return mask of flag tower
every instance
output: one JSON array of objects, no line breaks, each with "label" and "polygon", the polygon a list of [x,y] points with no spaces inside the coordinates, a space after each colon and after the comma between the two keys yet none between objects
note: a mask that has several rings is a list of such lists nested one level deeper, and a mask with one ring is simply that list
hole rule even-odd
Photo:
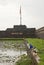
[{"label": "flag tower", "polygon": [[21,9],[21,5],[20,7],[20,25],[22,25],[22,18]]}]

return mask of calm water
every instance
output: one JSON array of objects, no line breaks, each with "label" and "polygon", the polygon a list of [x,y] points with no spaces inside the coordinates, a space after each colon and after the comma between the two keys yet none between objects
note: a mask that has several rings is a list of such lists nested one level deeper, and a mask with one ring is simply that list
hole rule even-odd
[{"label": "calm water", "polygon": [[14,42],[15,43],[14,41],[0,41],[0,65],[15,65],[15,63],[18,59],[19,56],[23,54],[27,54],[26,53],[23,49],[21,52],[21,49],[19,50],[14,47],[15,46]]}]

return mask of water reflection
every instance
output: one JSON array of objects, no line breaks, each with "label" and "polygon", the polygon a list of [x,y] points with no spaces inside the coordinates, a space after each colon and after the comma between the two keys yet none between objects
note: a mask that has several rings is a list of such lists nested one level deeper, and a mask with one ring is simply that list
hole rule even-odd
[{"label": "water reflection", "polygon": [[[17,57],[21,55],[20,54],[26,54],[26,53],[23,49],[22,52],[23,53],[20,52],[21,50],[19,50],[15,48],[14,47],[15,44],[12,45],[10,41],[4,42],[6,41],[1,42],[0,40],[0,65],[15,65],[16,60],[19,58]],[[12,43],[13,43],[13,42],[12,41]],[[8,49],[8,47],[9,47],[9,48]]]}]

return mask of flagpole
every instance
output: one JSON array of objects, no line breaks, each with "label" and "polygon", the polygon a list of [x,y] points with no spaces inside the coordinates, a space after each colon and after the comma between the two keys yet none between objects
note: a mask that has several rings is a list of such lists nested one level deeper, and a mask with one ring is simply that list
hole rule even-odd
[{"label": "flagpole", "polygon": [[21,5],[20,7],[20,25],[22,25],[22,20],[21,9]]}]

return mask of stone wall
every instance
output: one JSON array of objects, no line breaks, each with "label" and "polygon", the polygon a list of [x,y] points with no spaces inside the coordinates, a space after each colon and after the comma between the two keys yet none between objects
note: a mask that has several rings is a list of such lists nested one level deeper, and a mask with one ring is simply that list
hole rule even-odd
[{"label": "stone wall", "polygon": [[36,34],[37,38],[41,38],[44,39],[44,27],[41,28],[37,30],[36,29]]},{"label": "stone wall", "polygon": [[0,38],[35,38],[36,37],[35,32],[36,31],[35,28],[28,28],[24,25],[15,25],[14,28],[8,28],[4,31],[0,31]]}]

